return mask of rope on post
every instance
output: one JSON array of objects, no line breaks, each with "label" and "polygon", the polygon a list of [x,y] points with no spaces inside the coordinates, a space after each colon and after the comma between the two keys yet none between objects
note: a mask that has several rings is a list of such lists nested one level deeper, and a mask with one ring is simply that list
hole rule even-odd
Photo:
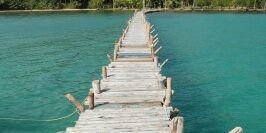
[{"label": "rope on post", "polygon": [[79,111],[77,110],[76,108],[73,112],[65,116],[57,118],[51,119],[44,119],[46,120],[42,119],[31,119],[17,118],[0,118],[0,120],[4,120],[15,121],[25,121],[40,122],[51,122],[60,120],[68,118],[72,116]]},{"label": "rope on post", "polygon": [[[61,117],[49,119],[36,119],[20,118],[6,118],[8,117],[4,118],[0,118],[0,120],[13,121],[24,121],[39,122],[52,122],[61,120],[66,119],[72,116],[77,113],[79,114],[79,109],[77,108],[75,108],[75,110],[69,114],[66,115]],[[81,103],[83,105],[86,99]]]}]

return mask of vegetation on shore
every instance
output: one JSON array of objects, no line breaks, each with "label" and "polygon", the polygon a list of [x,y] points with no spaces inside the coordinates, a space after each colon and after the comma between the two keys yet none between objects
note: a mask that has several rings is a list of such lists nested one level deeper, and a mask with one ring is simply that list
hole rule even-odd
[{"label": "vegetation on shore", "polygon": [[[100,8],[142,8],[142,0],[0,0],[0,10],[20,10],[43,9],[71,9]],[[230,9],[230,8],[241,9],[266,9],[266,0],[145,0],[146,7],[153,8],[187,8],[185,7],[194,8],[222,8],[226,7]]]}]

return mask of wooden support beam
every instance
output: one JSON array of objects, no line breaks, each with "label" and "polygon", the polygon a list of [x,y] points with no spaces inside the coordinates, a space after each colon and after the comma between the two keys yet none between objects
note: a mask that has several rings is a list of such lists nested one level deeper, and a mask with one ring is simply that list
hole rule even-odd
[{"label": "wooden support beam", "polygon": [[162,49],[162,46],[161,46],[153,53],[156,54]]},{"label": "wooden support beam", "polygon": [[155,61],[156,66],[158,66],[158,57],[156,55],[153,59],[154,63]]},{"label": "wooden support beam", "polygon": [[88,100],[89,109],[93,110],[94,108],[94,92],[90,90],[90,93],[89,91],[87,102]]},{"label": "wooden support beam", "polygon": [[94,93],[99,94],[101,93],[100,82],[99,80],[93,80],[92,82],[92,86]]},{"label": "wooden support beam", "polygon": [[84,108],[82,104],[77,100],[76,100],[74,96],[68,93],[64,95],[71,103],[73,103],[80,112],[84,112]]},{"label": "wooden support beam", "polygon": [[175,133],[183,133],[183,129],[184,119],[183,117],[178,117],[177,130],[177,132]]},{"label": "wooden support beam", "polygon": [[158,36],[158,32],[155,36],[152,37],[155,38]]},{"label": "wooden support beam", "polygon": [[159,38],[155,38],[155,40],[153,40],[153,44],[154,43],[157,41],[158,41]]},{"label": "wooden support beam", "polygon": [[103,79],[107,78],[107,70],[106,66],[103,66],[102,69],[102,77]]},{"label": "wooden support beam", "polygon": [[172,87],[171,89],[172,85],[171,81],[172,83],[172,78],[167,78],[167,80],[166,85],[167,85],[166,89],[166,93],[164,105],[167,107],[169,107],[171,102],[172,91]]},{"label": "wooden support beam", "polygon": [[244,130],[240,127],[235,127],[235,128],[228,132],[229,133],[242,133],[243,131]]},{"label": "wooden support beam", "polygon": [[170,131],[168,132],[173,133],[183,133],[183,121],[184,121],[183,117],[174,117],[171,121],[169,125],[169,129]]},{"label": "wooden support beam", "polygon": [[156,30],[154,28],[150,33],[152,33]]},{"label": "wooden support beam", "polygon": [[152,29],[154,26],[153,24],[150,28]]},{"label": "wooden support beam", "polygon": [[157,45],[159,41],[157,41],[153,43],[153,47],[157,47],[155,46]]},{"label": "wooden support beam", "polygon": [[166,59],[160,66],[161,69],[168,61],[168,59]]}]

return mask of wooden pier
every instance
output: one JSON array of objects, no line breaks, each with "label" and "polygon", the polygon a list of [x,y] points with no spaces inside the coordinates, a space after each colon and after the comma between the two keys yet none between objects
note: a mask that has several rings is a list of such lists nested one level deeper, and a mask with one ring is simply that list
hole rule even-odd
[{"label": "wooden pier", "polygon": [[80,116],[74,127],[69,127],[66,129],[66,133],[112,133],[126,132],[159,133],[183,133],[183,118],[178,116],[178,109],[174,109],[170,106],[172,93],[171,84],[172,79],[165,77],[160,74],[161,69],[165,62],[161,64],[160,63],[156,54],[161,48],[157,46],[158,40],[157,35],[153,35],[154,29],[152,25],[146,20],[145,11],[138,11],[134,13],[134,15],[128,22],[128,26],[124,31],[122,36],[118,41],[115,46],[113,58],[109,56],[110,64],[102,67],[102,79],[92,81],[92,85],[85,104],[89,106],[89,108],[80,114]]}]

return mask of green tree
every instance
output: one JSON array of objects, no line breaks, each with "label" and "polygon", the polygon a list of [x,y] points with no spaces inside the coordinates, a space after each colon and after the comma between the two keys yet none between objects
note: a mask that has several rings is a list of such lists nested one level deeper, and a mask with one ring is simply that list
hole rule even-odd
[{"label": "green tree", "polygon": [[92,8],[102,8],[103,4],[104,1],[102,0],[90,0],[89,3],[89,7]]}]

